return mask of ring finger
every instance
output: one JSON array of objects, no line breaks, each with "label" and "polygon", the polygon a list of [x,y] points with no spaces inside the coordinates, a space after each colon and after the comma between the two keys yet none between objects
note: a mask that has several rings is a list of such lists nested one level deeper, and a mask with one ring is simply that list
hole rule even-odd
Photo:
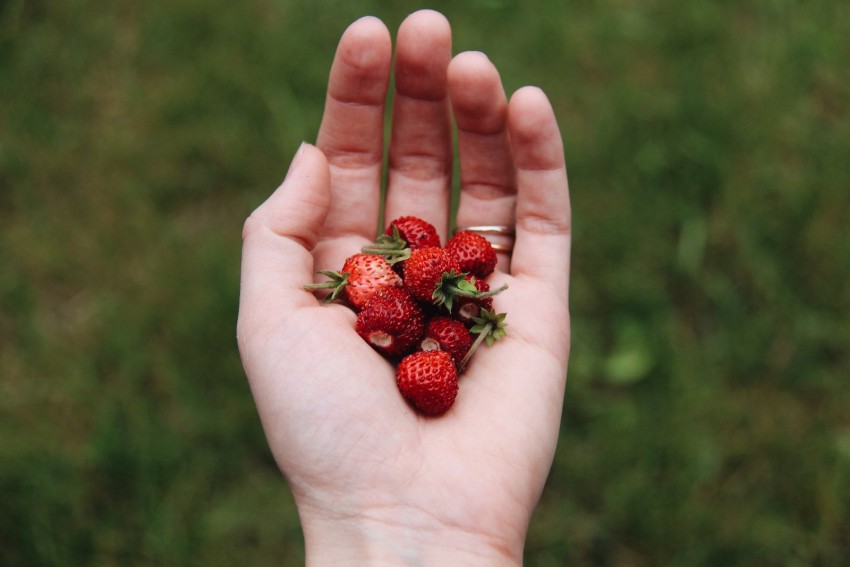
[{"label": "ring finger", "polygon": [[[516,185],[515,172],[508,133],[507,110],[507,100],[497,69],[483,53],[467,52],[456,56],[449,66],[449,93],[458,129],[458,144],[460,156],[460,171],[461,191],[457,217],[457,227],[492,225],[513,226],[515,221]],[[486,234],[495,243],[508,243],[506,238],[497,234]]]}]

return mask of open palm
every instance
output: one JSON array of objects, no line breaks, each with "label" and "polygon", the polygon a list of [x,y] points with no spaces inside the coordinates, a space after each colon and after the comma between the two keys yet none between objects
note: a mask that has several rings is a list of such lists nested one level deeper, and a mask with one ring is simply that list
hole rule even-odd
[{"label": "open palm", "polygon": [[508,336],[491,348],[480,348],[461,377],[459,397],[449,412],[438,418],[420,417],[403,399],[396,388],[394,367],[354,333],[355,314],[344,305],[322,304],[302,288],[322,269],[339,269],[344,259],[374,239],[380,215],[385,103],[393,51],[388,29],[374,17],[358,20],[343,34],[331,72],[325,111],[316,146],[305,145],[299,150],[281,187],[246,220],[238,338],[243,361],[272,451],[291,486],[301,516],[309,560],[360,563],[367,557],[393,562],[444,556],[519,562],[526,530],[549,470],[558,435],[568,354],[569,203],[562,145],[554,115],[546,97],[536,88],[522,88],[507,101],[496,68],[481,53],[463,53],[451,59],[451,27],[440,14],[425,10],[411,15],[399,29],[396,45],[395,79],[385,219],[414,214],[439,227],[444,242],[449,219],[453,149],[450,116],[457,122],[462,194],[457,214],[458,225],[517,224],[513,257],[503,256],[489,283],[510,287],[494,301],[497,311],[508,313]]}]

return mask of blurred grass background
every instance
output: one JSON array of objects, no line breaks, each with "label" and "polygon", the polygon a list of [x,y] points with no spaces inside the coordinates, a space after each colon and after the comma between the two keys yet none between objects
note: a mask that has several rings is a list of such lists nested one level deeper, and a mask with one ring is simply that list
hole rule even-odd
[{"label": "blurred grass background", "polygon": [[[508,92],[528,83],[542,86],[551,96],[564,133],[574,207],[573,348],[561,442],[549,483],[529,534],[526,563],[539,566],[578,565],[845,565],[850,552],[850,120],[850,11],[842,0],[648,1],[446,0],[429,3],[452,20],[456,50],[485,50],[500,69]],[[267,449],[240,366],[234,342],[241,223],[278,183],[301,139],[315,139],[329,67],[340,32],[359,15],[376,14],[394,31],[407,13],[427,5],[412,1],[182,0],[172,2],[1,0],[0,7],[0,564],[5,566],[114,565],[300,565],[303,551],[296,512]]]}]

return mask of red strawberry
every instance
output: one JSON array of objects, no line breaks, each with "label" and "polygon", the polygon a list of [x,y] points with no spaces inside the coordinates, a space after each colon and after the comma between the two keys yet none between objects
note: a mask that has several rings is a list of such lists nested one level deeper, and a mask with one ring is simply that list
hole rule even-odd
[{"label": "red strawberry", "polygon": [[458,392],[457,374],[454,362],[449,354],[443,351],[415,352],[402,359],[397,368],[397,384],[402,395],[420,412],[425,415],[434,416],[443,414],[451,407],[455,400]]},{"label": "red strawberry", "polygon": [[467,231],[462,231],[453,236],[446,244],[445,248],[458,262],[461,271],[473,274],[479,278],[483,278],[493,272],[497,261],[496,254],[489,240],[478,234]]},{"label": "red strawberry", "polygon": [[[452,316],[468,325],[473,325],[473,318],[478,317],[482,309],[493,310],[493,300],[491,296],[483,296],[481,297],[459,297],[454,300],[451,311]],[[474,285],[477,291],[483,293],[489,292],[490,288],[489,284],[482,279],[479,279],[469,274],[465,279]]]},{"label": "red strawberry", "polygon": [[440,284],[444,274],[460,272],[456,261],[443,249],[436,247],[429,247],[411,251],[411,257],[404,263],[404,284],[412,296],[420,301],[428,303],[436,303],[434,295]]},{"label": "red strawberry", "polygon": [[393,228],[397,229],[399,235],[407,244],[411,250],[430,247],[440,247],[440,239],[434,226],[427,222],[415,216],[405,216],[392,221],[388,226],[385,232],[386,235],[392,236],[394,232]]},{"label": "red strawberry", "polygon": [[483,292],[476,289],[475,279],[467,274],[458,271],[457,263],[451,255],[443,249],[432,247],[412,251],[410,258],[404,262],[404,284],[406,288],[414,298],[425,303],[444,306],[447,311],[452,312],[456,298],[462,297],[479,299],[495,295],[505,290],[507,284],[496,290]]},{"label": "red strawberry", "polygon": [[430,320],[425,329],[425,334],[418,347],[423,351],[441,350],[449,353],[457,365],[461,362],[472,344],[471,334],[463,323],[450,317],[439,316]]},{"label": "red strawberry", "polygon": [[361,252],[368,254],[377,254],[385,257],[399,275],[403,274],[404,263],[410,256],[412,250],[430,247],[440,247],[440,239],[433,225],[419,218],[411,216],[405,216],[392,221],[386,229],[385,234],[380,235],[375,242],[363,247]]},{"label": "red strawberry", "polygon": [[324,301],[333,301],[342,293],[356,310],[361,309],[372,295],[380,289],[390,287],[401,287],[403,283],[390,264],[380,255],[358,253],[346,259],[340,272],[322,271],[320,273],[329,277],[331,281],[314,284],[309,284],[304,286],[307,290],[322,289],[332,289],[331,293],[326,297]]},{"label": "red strawberry", "polygon": [[355,326],[355,331],[374,348],[386,356],[393,358],[401,356],[411,351],[420,340],[425,330],[424,317],[422,310],[419,306],[402,287],[389,287],[380,290],[371,296],[359,313]]}]

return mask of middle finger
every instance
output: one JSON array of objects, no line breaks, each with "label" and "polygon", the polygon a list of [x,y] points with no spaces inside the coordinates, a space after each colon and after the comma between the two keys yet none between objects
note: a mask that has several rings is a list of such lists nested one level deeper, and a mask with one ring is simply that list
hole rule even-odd
[{"label": "middle finger", "polygon": [[452,145],[447,85],[447,70],[451,57],[451,28],[445,17],[431,10],[422,10],[411,15],[400,26],[397,38],[395,73],[395,96],[393,106],[393,118],[389,156],[388,186],[385,215],[385,224],[399,216],[408,215],[418,216],[434,225],[444,240],[447,228],[452,166]]}]

